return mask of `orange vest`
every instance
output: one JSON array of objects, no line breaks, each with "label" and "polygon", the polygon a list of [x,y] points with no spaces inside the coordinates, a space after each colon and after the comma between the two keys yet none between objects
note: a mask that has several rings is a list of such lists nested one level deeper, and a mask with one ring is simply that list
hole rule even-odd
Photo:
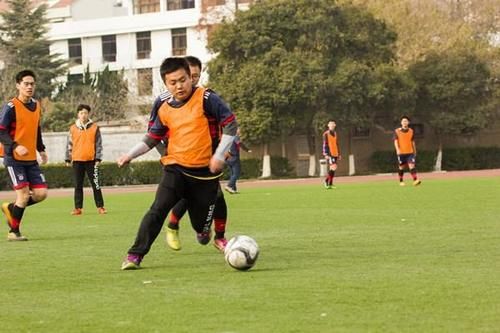
[{"label": "orange vest", "polygon": [[36,153],[38,132],[38,128],[40,120],[41,112],[40,104],[36,102],[36,110],[33,112],[28,109],[19,99],[15,98],[12,101],[15,107],[16,119],[16,129],[14,137],[14,141],[19,145],[25,146],[28,150],[28,154],[24,156],[19,156],[14,150],[13,154],[14,160],[25,161],[35,161],[37,156]]},{"label": "orange vest", "polygon": [[158,112],[159,119],[164,126],[168,127],[169,133],[167,151],[167,155],[161,158],[161,163],[165,165],[178,164],[185,167],[191,167],[195,168],[208,166],[212,153],[212,140],[210,134],[208,120],[204,113],[203,104],[203,97],[205,89],[201,88],[197,88],[187,103],[178,108],[171,107],[168,103],[163,103]]},{"label": "orange vest", "polygon": [[337,135],[335,132],[335,136],[331,135],[329,131],[327,131],[326,134],[328,142],[328,146],[330,151],[331,156],[336,157],[340,156],[339,155],[339,152],[337,140]]},{"label": "orange vest", "polygon": [[396,140],[398,141],[399,151],[400,149],[400,154],[412,154],[414,153],[413,146],[413,131],[410,127],[407,132],[403,132],[402,129],[403,128],[399,128],[395,130],[396,136]]},{"label": "orange vest", "polygon": [[72,143],[72,153],[71,155],[72,161],[91,161],[95,160],[95,154],[96,150],[95,144],[97,129],[97,125],[93,124],[88,128],[83,130],[78,128],[74,123],[70,128],[70,132]]}]

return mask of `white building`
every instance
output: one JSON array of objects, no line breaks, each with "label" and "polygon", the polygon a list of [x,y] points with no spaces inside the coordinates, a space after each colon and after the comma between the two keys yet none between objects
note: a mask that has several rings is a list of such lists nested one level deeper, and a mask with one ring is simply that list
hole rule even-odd
[{"label": "white building", "polygon": [[158,67],[164,58],[171,56],[195,55],[205,64],[211,56],[206,49],[206,29],[200,28],[202,19],[207,17],[206,10],[215,10],[225,16],[232,15],[240,2],[246,6],[249,1],[233,0],[68,0],[52,1],[48,0],[49,9],[47,14],[51,22],[48,38],[51,42],[50,52],[59,54],[62,58],[70,60],[70,75],[82,75],[88,66],[91,73],[101,71],[107,66],[112,70],[124,70],[128,82],[131,95],[131,102],[138,103],[150,102],[153,97],[164,90]]}]

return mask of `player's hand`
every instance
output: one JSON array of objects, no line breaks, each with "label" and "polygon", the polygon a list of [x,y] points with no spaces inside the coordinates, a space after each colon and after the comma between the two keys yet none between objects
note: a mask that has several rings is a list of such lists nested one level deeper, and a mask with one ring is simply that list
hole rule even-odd
[{"label": "player's hand", "polygon": [[14,150],[14,152],[20,156],[24,156],[28,154],[28,150],[25,146],[21,145],[17,145]]},{"label": "player's hand", "polygon": [[132,160],[129,156],[125,154],[118,158],[117,161],[118,167],[121,167],[127,164]]},{"label": "player's hand", "polygon": [[71,162],[65,162],[65,164],[67,167],[71,166]]},{"label": "player's hand", "polygon": [[101,163],[101,161],[95,161],[95,166],[99,166]]},{"label": "player's hand", "polygon": [[48,156],[46,152],[40,152],[39,155],[40,153],[41,160],[41,164],[46,164],[48,161]]},{"label": "player's hand", "polygon": [[339,161],[342,160],[342,156],[340,154],[337,158]]},{"label": "player's hand", "polygon": [[215,174],[220,172],[223,170],[225,162],[218,159],[213,156],[212,157],[209,163],[209,171]]},{"label": "player's hand", "polygon": [[250,149],[246,152],[251,153],[252,153],[252,150]]}]

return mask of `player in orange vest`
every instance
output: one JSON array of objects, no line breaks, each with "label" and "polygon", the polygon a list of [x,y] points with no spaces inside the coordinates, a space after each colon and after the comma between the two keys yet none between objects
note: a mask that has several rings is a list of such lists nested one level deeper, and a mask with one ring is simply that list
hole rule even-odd
[{"label": "player in orange vest", "polygon": [[400,119],[401,127],[396,129],[393,137],[394,145],[397,155],[399,167],[398,173],[400,186],[406,186],[403,180],[404,172],[404,168],[408,167],[413,180],[413,185],[416,186],[420,185],[421,183],[417,176],[416,163],[416,145],[414,139],[414,131],[409,127],[410,121],[409,116],[402,116]]},{"label": "player in orange vest", "polygon": [[323,155],[327,162],[328,167],[328,171],[324,184],[325,188],[329,189],[334,188],[333,184],[333,180],[335,176],[335,172],[337,169],[337,163],[341,160],[341,156],[338,141],[338,137],[336,131],[336,122],[331,119],[328,123],[328,130],[323,133]]},{"label": "player in orange vest", "polygon": [[[214,247],[220,251],[223,252],[227,244],[227,240],[225,234],[227,223],[227,205],[221,187],[219,186],[217,197],[213,214],[214,230],[215,233],[213,241]],[[187,210],[187,203],[186,199],[181,199],[171,210],[168,223],[166,227],[166,240],[169,247],[174,250],[181,250],[181,245],[179,235],[179,225],[182,218],[185,214]],[[185,58],[189,65],[193,87],[197,87],[200,79],[202,67],[201,61],[197,58],[193,56],[186,56]],[[209,125],[213,142],[213,146],[217,144],[219,136],[221,135],[216,119],[210,118]],[[156,102],[151,113],[150,122],[157,117],[159,106]],[[165,101],[173,96],[167,91],[168,95],[162,94],[161,100]]]},{"label": "player in orange vest", "polygon": [[5,104],[0,112],[0,141],[4,148],[4,163],[16,195],[16,200],[12,203],[4,202],[1,207],[10,228],[7,237],[8,241],[24,241],[28,240],[20,233],[20,226],[23,216],[26,207],[43,201],[47,196],[47,183],[37,161],[37,151],[40,155],[42,164],[47,163],[48,159],[43,142],[40,128],[41,110],[40,103],[33,98],[36,84],[36,74],[30,70],[24,70],[16,74],[16,87],[19,95]]},{"label": "player in orange vest", "polygon": [[66,166],[72,165],[74,173],[75,190],[74,191],[74,208],[71,215],[81,215],[83,211],[83,186],[85,174],[86,173],[93,190],[93,194],[96,207],[99,214],[106,214],[107,212],[104,206],[104,202],[99,177],[99,165],[102,159],[102,140],[99,128],[97,124],[93,123],[89,116],[91,109],[90,105],[81,104],[77,106],[78,118],[70,128],[67,140],[66,151]]},{"label": "player in orange vest", "polygon": [[[172,96],[170,100],[160,106],[158,115],[143,141],[136,145],[127,153],[117,160],[118,166],[124,166],[133,159],[151,150],[169,133],[169,140],[167,148],[167,154],[161,157],[161,162],[164,166],[164,173],[157,190],[154,202],[142,220],[134,243],[128,251],[127,257],[122,266],[123,270],[138,269],[143,258],[149,251],[154,241],[160,232],[168,213],[179,200],[186,198],[192,226],[196,232],[198,242],[206,246],[211,240],[211,227],[221,172],[224,165],[224,155],[233,142],[237,127],[236,119],[226,104],[212,91],[198,87],[193,87],[189,65],[184,58],[172,57],[164,60],[160,68],[161,77]],[[209,121],[213,117],[223,132],[213,153],[213,142],[218,138],[210,131]]]}]

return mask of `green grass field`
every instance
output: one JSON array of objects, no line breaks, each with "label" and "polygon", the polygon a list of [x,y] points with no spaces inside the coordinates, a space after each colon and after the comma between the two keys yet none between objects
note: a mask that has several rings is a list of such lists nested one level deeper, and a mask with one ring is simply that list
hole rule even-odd
[{"label": "green grass field", "polygon": [[0,332],[215,332],[219,333],[300,332],[500,332],[500,178],[469,178],[461,180],[425,180],[422,186],[401,188],[393,181],[342,185],[331,191],[319,186],[296,186],[246,189],[241,195],[226,196],[230,210],[228,235],[245,234],[255,237],[261,248],[260,259],[251,271],[241,272],[231,269],[212,245],[202,247],[195,242],[193,232],[187,220],[182,222],[181,239],[184,247],[179,253],[167,249],[162,233],[143,262],[143,269],[138,271],[120,271],[120,264],[135,235],[140,220],[153,198],[153,193],[105,195],[108,216],[97,215],[90,195],[86,197],[85,216],[71,217],[72,198],[52,198],[26,211],[23,232],[31,241],[20,243],[0,241],[2,287],[0,293]]}]

